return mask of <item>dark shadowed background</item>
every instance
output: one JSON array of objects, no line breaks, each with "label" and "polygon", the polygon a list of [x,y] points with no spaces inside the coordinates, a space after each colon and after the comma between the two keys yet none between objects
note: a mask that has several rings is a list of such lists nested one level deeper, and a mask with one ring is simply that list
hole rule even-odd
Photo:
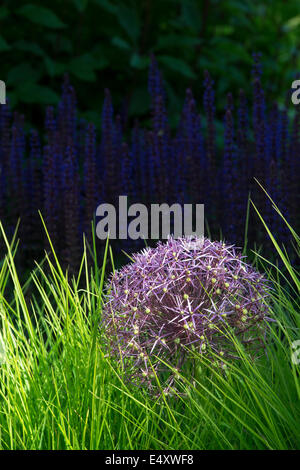
[{"label": "dark shadowed background", "polygon": [[208,69],[215,80],[218,111],[223,110],[226,102],[226,92],[244,88],[249,95],[251,91],[250,84],[251,53],[261,51],[264,69],[263,82],[270,98],[282,103],[292,80],[299,68],[299,33],[300,21],[299,2],[295,0],[222,0],[63,0],[28,1],[24,0],[3,0],[0,9],[0,31],[1,79],[6,81],[11,105],[26,114],[27,123],[39,124],[43,111],[42,105],[57,104],[61,88],[63,73],[68,72],[76,91],[81,114],[99,126],[104,87],[110,87],[116,110],[127,112],[130,117],[137,116],[146,118],[149,107],[149,97],[147,91],[147,75],[150,52],[155,53],[165,80],[171,126],[177,123],[186,87],[191,86],[196,98],[202,97],[203,70]]}]

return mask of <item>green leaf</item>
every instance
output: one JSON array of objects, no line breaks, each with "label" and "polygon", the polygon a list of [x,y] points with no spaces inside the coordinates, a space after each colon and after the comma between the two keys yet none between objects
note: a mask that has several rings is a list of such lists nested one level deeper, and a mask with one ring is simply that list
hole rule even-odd
[{"label": "green leaf", "polygon": [[164,55],[158,57],[158,60],[169,68],[189,78],[194,78],[195,80],[196,76],[189,65],[187,63],[180,59],[169,56]]},{"label": "green leaf", "polygon": [[72,54],[73,50],[73,45],[71,39],[61,34],[59,36],[59,41],[57,36],[57,32],[48,32],[50,33],[44,35],[44,37],[51,45],[53,49],[57,52],[57,51],[61,52],[65,52],[69,54]]},{"label": "green leaf", "polygon": [[231,0],[230,3],[230,11],[237,15],[241,15],[255,13],[255,4],[252,5],[252,4],[245,2],[241,2],[240,0],[234,1],[236,0]]},{"label": "green leaf", "polygon": [[282,29],[287,32],[291,31],[296,28],[300,25],[300,15],[293,17],[288,20],[283,26]]},{"label": "green leaf", "polygon": [[182,16],[184,21],[186,25],[195,31],[199,31],[201,26],[201,17],[197,3],[194,1],[188,0],[190,1],[186,1],[182,3]]},{"label": "green leaf", "polygon": [[159,38],[157,44],[155,47],[155,51],[156,50],[167,48],[176,48],[193,47],[198,45],[202,43],[201,39],[193,36],[184,36],[180,34],[167,34],[169,35],[161,36]]},{"label": "green leaf", "polygon": [[93,122],[96,126],[99,129],[101,116],[100,116],[99,112],[90,110],[91,111],[84,111],[86,112],[79,113],[79,117],[84,119],[89,122]]},{"label": "green leaf", "polygon": [[52,77],[56,76],[61,75],[66,71],[66,66],[64,63],[60,63],[52,60],[50,57],[46,56],[44,58],[44,63],[47,71],[50,76]]},{"label": "green leaf", "polygon": [[88,81],[96,81],[96,75],[94,71],[96,69],[100,69],[106,67],[107,63],[106,59],[98,60],[94,58],[91,54],[84,54],[84,55],[77,57],[73,59],[69,62],[69,69],[74,75],[83,80]]},{"label": "green leaf", "polygon": [[136,10],[135,9],[131,9],[124,5],[120,5],[118,9],[118,19],[120,24],[124,29],[130,38],[135,42],[136,42],[139,36],[140,30],[140,21]]},{"label": "green leaf", "polygon": [[35,43],[26,41],[24,40],[19,40],[14,43],[13,46],[15,49],[27,52],[40,56],[44,56],[45,53],[39,45]]},{"label": "green leaf", "polygon": [[113,36],[111,43],[116,46],[122,49],[126,50],[130,50],[131,48],[130,44],[123,39],[119,37],[115,36],[114,38]]},{"label": "green leaf", "polygon": [[34,83],[26,83],[18,87],[17,92],[18,97],[22,102],[29,103],[36,103],[49,105],[52,104],[57,104],[59,100],[59,96],[54,91],[49,88],[45,86],[38,85]]},{"label": "green leaf", "polygon": [[252,64],[253,60],[252,56],[248,53],[243,44],[240,44],[240,42],[231,40],[231,39],[223,37],[216,37],[211,41],[212,49],[216,53],[213,56],[213,62],[217,63],[220,59],[220,55],[224,58],[225,62],[235,62],[241,60],[247,63]]},{"label": "green leaf", "polygon": [[109,0],[94,0],[94,3],[98,5],[103,9],[110,13],[116,14],[117,12],[117,6],[110,3]]},{"label": "green leaf", "polygon": [[226,25],[216,25],[215,28],[215,34],[219,36],[225,36],[230,35],[234,33],[234,28],[232,25],[228,25],[228,24]]},{"label": "green leaf", "polygon": [[88,4],[88,0],[73,0],[73,4],[74,3],[76,7],[79,12],[83,12],[86,8]]},{"label": "green leaf", "polygon": [[27,4],[17,10],[17,13],[25,17],[29,20],[35,23],[47,27],[52,28],[56,28],[58,29],[63,28],[66,26],[58,17],[55,13],[48,8],[43,7],[31,4]]},{"label": "green leaf", "polygon": [[5,39],[1,36],[0,37],[0,51],[2,52],[10,50],[11,46],[9,46]]},{"label": "green leaf", "polygon": [[7,75],[7,84],[12,85],[16,85],[21,84],[25,82],[36,82],[41,78],[42,74],[41,70],[38,68],[34,68],[28,63],[24,62],[10,69]]},{"label": "green leaf", "polygon": [[9,12],[10,13],[7,7],[3,6],[1,7],[0,8],[0,20],[2,20],[8,17],[6,16],[9,16]]},{"label": "green leaf", "polygon": [[150,104],[150,99],[149,94],[146,87],[142,87],[144,88],[139,88],[134,91],[130,101],[129,110],[129,114],[132,115],[140,115],[144,114],[149,110]]},{"label": "green leaf", "polygon": [[96,75],[93,69],[83,69],[80,67],[76,67],[72,66],[71,68],[70,66],[70,71],[78,78],[85,81],[92,82],[96,80]]},{"label": "green leaf", "polygon": [[130,60],[130,64],[132,67],[140,69],[144,69],[148,67],[149,65],[149,58],[147,57],[143,57],[136,53],[133,53]]}]

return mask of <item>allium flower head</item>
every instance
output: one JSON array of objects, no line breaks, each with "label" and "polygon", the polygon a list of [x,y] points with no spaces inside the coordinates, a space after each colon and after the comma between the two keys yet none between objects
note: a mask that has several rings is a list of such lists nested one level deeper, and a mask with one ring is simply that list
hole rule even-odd
[{"label": "allium flower head", "polygon": [[[113,274],[108,285],[107,298],[103,313],[103,324],[111,344],[111,353],[120,356],[122,361],[128,360],[125,370],[131,380],[137,384],[147,386],[152,390],[155,386],[152,367],[158,375],[165,370],[159,358],[167,362],[179,371],[188,358],[190,349],[209,356],[216,353],[227,359],[234,357],[233,346],[222,333],[226,325],[231,327],[244,343],[255,350],[262,340],[268,318],[265,300],[268,296],[268,285],[265,279],[249,265],[245,263],[240,253],[233,247],[218,241],[213,242],[206,238],[183,238],[175,239],[170,237],[166,243],[159,242],[156,248],[147,248],[132,256],[134,261]],[[168,375],[168,385],[172,380],[172,376]]]}]

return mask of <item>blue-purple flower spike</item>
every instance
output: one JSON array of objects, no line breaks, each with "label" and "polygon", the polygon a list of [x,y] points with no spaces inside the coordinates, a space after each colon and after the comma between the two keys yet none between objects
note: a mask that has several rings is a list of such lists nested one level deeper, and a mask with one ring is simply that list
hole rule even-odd
[{"label": "blue-purple flower spike", "polygon": [[[207,226],[214,238],[222,232],[228,240],[240,243],[244,240],[245,221],[249,193],[276,236],[288,246],[290,237],[265,195],[255,182],[255,177],[269,192],[296,232],[299,228],[298,208],[299,204],[299,163],[300,139],[299,135],[300,107],[296,107],[294,117],[290,119],[287,105],[268,107],[262,84],[262,71],[260,54],[253,54],[253,100],[248,102],[244,91],[239,91],[238,104],[234,106],[236,97],[229,94],[223,124],[216,113],[214,82],[208,71],[204,71],[204,85],[203,106],[199,107],[191,89],[187,89],[179,124],[175,129],[170,129],[167,111],[166,89],[155,56],[151,57],[148,86],[151,102],[151,115],[150,126],[143,126],[135,120],[129,129],[129,122],[121,108],[115,118],[110,91],[105,89],[100,136],[93,124],[77,118],[76,96],[67,74],[64,79],[61,98],[57,108],[47,107],[44,125],[45,135],[43,139],[35,133],[31,135],[28,146],[24,129],[24,119],[20,114],[10,111],[9,105],[0,105],[0,214],[10,235],[20,215],[27,214],[22,219],[20,235],[27,247],[31,244],[30,230],[21,231],[33,209],[41,209],[49,231],[56,238],[57,256],[67,256],[68,262],[75,263],[83,232],[90,233],[91,221],[98,205],[104,202],[118,204],[118,196],[123,193],[129,195],[129,202],[140,202],[148,207],[152,203],[204,203]],[[267,243],[262,231],[258,232],[255,215],[251,210],[247,237],[250,245]],[[72,236],[76,241],[76,256],[71,255]],[[139,243],[129,240],[127,249],[136,249]],[[40,236],[40,246],[36,253],[41,252],[45,246]],[[42,155],[39,149],[41,145],[46,147]],[[24,199],[32,201],[29,205]]]}]

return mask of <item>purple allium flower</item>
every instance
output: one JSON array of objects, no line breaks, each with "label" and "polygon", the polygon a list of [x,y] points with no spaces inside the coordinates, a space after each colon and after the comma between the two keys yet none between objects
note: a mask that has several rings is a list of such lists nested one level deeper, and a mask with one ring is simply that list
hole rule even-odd
[{"label": "purple allium flower", "polygon": [[[249,347],[250,353],[263,344],[262,339],[268,318],[265,300],[268,296],[268,286],[264,277],[243,261],[243,257],[233,247],[217,241],[213,242],[206,238],[183,238],[175,239],[170,237],[166,243],[159,242],[156,248],[147,248],[132,256],[134,261],[113,274],[108,284],[107,299],[103,312],[103,325],[110,343],[111,353],[119,357],[126,365],[125,369],[129,380],[140,386],[146,386],[153,391],[156,382],[153,370],[162,378],[165,369],[160,359],[166,361],[179,371],[189,357],[189,352],[193,350],[212,358],[214,353],[219,354],[221,359],[218,364],[222,366],[222,357],[229,359],[235,357],[233,346],[222,333],[227,324],[236,333],[242,342]],[[174,377],[169,372],[167,380],[167,387],[171,384]]]}]

